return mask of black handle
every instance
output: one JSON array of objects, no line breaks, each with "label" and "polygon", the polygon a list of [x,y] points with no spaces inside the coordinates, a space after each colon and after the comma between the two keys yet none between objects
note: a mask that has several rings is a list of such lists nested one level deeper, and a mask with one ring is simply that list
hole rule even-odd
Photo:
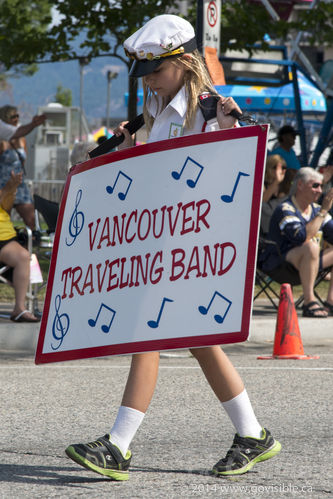
[{"label": "black handle", "polygon": [[[123,142],[124,138],[123,134],[120,136],[116,136],[114,135],[110,138],[106,140],[96,148],[89,152],[89,157],[94,158],[107,153]],[[126,124],[125,127],[131,135],[135,133],[144,125],[144,121],[143,114],[141,114]]]}]

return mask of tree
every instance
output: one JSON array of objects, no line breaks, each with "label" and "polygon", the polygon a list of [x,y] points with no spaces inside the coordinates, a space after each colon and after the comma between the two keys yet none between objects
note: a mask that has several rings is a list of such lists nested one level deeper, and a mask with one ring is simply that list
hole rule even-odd
[{"label": "tree", "polygon": [[57,91],[55,97],[55,101],[63,105],[64,106],[68,107],[72,106],[72,92],[69,88],[64,88],[60,83],[57,87]]},{"label": "tree", "polygon": [[[0,0],[0,61],[6,69],[22,67],[32,62],[57,61],[86,57],[91,58],[103,55],[108,55],[119,58],[129,69],[131,62],[124,54],[122,47],[124,40],[151,18],[162,13],[173,11],[177,13],[178,0],[81,0],[76,2],[65,0]],[[318,1],[315,9],[300,11],[298,22],[274,21],[262,5],[251,2],[231,0],[222,4],[221,52],[225,52],[231,39],[236,50],[251,50],[250,46],[259,41],[262,50],[269,49],[268,44],[262,39],[267,32],[272,39],[283,42],[300,31],[307,32],[307,41],[311,44],[333,44],[333,2]],[[136,114],[136,104],[137,80],[129,77],[129,98],[128,119],[133,118]],[[197,1],[192,0],[190,11],[186,18],[195,26]],[[59,23],[51,26],[51,6],[58,10],[59,16]],[[83,33],[85,40],[78,42]]]},{"label": "tree", "polygon": [[[55,45],[50,47],[52,52],[51,59],[56,61],[60,58],[75,58],[82,55],[91,58],[105,54],[118,58],[129,68],[133,62],[125,56],[122,47],[123,42],[149,19],[155,16],[168,11],[177,4],[177,0],[128,0],[124,1],[108,0],[82,0],[78,2],[68,2],[68,0],[56,0],[54,4],[60,15],[60,22],[50,30],[50,36]],[[137,79],[129,77],[129,94],[128,119],[135,117],[137,113]],[[86,39],[75,48],[74,42],[83,31]]]},{"label": "tree", "polygon": [[22,75],[28,76],[33,74],[38,70],[38,66],[35,62],[36,58],[41,58],[44,54],[42,47],[46,49],[45,38],[44,38],[51,20],[51,10],[52,2],[45,0],[32,1],[30,0],[0,0],[0,88],[5,89],[7,85],[8,78],[18,77]]},{"label": "tree", "polygon": [[48,38],[47,31],[52,20],[51,9],[54,2],[47,0],[0,0],[0,62],[6,70],[15,66],[17,70],[22,64],[24,68],[28,64],[35,63],[36,59],[41,60],[48,50]]}]

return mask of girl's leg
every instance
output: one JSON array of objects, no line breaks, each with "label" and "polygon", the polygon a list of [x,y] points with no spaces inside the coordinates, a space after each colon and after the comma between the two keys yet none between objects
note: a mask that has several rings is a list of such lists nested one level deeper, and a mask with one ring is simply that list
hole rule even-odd
[{"label": "girl's leg", "polygon": [[192,354],[197,360],[207,380],[220,402],[225,402],[237,396],[244,390],[244,386],[240,376],[227,356],[219,346],[215,346],[211,347],[197,348],[190,350]]},{"label": "girl's leg", "polygon": [[148,408],[154,392],[158,376],[159,358],[159,352],[148,352],[150,353],[136,354],[132,356],[132,361],[130,370],[121,405],[118,411],[117,417],[110,433],[110,441],[117,446],[125,457],[129,446],[144,417],[145,412]]},{"label": "girl's leg", "polygon": [[129,407],[145,413],[148,408],[153,395],[157,380],[159,363],[159,352],[147,352],[149,353],[135,354],[132,357],[132,361],[130,370],[122,401],[123,406]]},{"label": "girl's leg", "polygon": [[237,432],[241,436],[249,436],[260,439],[262,427],[258,422],[240,376],[227,356],[219,346],[193,349],[190,351],[197,359],[209,384],[227,412]]},{"label": "girl's leg", "polygon": [[279,442],[274,439],[268,430],[262,428],[257,420],[242,381],[235,368],[219,346],[191,349],[192,353],[197,359],[209,383],[228,414],[237,432],[232,445],[225,457],[219,460],[212,469],[214,475],[231,476],[246,473],[257,463],[271,458],[280,452],[281,446]]}]

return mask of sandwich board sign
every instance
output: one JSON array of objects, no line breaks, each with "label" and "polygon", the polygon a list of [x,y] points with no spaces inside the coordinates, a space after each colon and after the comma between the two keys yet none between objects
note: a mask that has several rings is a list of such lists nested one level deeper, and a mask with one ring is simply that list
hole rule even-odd
[{"label": "sandwich board sign", "polygon": [[265,164],[268,125],[242,127],[181,137],[143,145],[107,154],[77,165],[69,173],[61,203],[36,354],[36,364],[118,354],[204,346],[245,341],[249,333],[264,164]]}]

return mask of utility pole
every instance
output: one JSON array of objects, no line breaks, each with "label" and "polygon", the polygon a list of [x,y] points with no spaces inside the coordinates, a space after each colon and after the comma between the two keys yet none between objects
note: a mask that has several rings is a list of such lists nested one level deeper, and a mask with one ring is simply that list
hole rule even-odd
[{"label": "utility pole", "polygon": [[79,115],[80,113],[79,120],[79,140],[82,141],[82,132],[83,112],[83,76],[84,70],[83,72],[84,67],[90,63],[90,59],[87,57],[80,57],[79,59],[80,75],[80,108]]},{"label": "utility pole", "polygon": [[112,79],[115,79],[118,75],[118,73],[117,72],[113,72],[109,70],[108,72],[107,70],[107,99],[106,118],[106,128],[109,129],[110,123],[110,97],[111,83]]}]

